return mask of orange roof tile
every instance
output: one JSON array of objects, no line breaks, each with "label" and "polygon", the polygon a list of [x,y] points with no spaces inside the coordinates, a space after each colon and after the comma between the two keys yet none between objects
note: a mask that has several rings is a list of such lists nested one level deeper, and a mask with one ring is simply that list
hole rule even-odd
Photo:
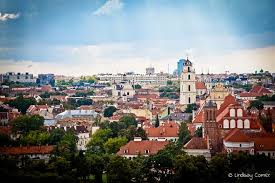
[{"label": "orange roof tile", "polygon": [[187,149],[207,149],[207,146],[206,139],[199,137],[192,137],[192,139],[184,145],[184,148]]},{"label": "orange roof tile", "polygon": [[[169,142],[165,141],[133,141],[133,140],[129,142],[126,145],[122,146],[117,154],[120,155],[150,155],[155,154],[160,150],[164,148]],[[147,151],[149,150],[149,152],[147,153],[144,152]]]},{"label": "orange roof tile", "polygon": [[246,135],[239,129],[236,128],[232,130],[225,136],[224,141],[233,142],[251,142],[250,138]]},{"label": "orange roof tile", "polygon": [[179,130],[178,126],[169,126],[163,125],[165,126],[160,126],[156,128],[155,127],[151,128],[146,128],[145,130],[147,134],[148,137],[178,137],[178,134]]},{"label": "orange roof tile", "polygon": [[205,85],[205,83],[201,82],[196,82],[195,85],[196,89],[207,89]]},{"label": "orange roof tile", "polygon": [[21,147],[0,147],[0,154],[15,155],[33,154],[50,154],[53,150],[53,146],[25,146]]}]

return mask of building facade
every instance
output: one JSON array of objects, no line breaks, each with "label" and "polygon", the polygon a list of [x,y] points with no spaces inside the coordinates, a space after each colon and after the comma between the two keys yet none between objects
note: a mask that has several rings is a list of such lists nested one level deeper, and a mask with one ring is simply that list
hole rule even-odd
[{"label": "building facade", "polygon": [[14,82],[27,83],[36,83],[36,78],[34,78],[33,74],[27,73],[29,72],[23,73],[19,73],[9,72],[4,75],[4,79],[10,82]]},{"label": "building facade", "polygon": [[159,74],[146,75],[142,74],[101,74],[97,75],[97,79],[98,77],[100,81],[107,81],[113,83],[129,82],[133,84],[149,84],[162,85],[166,85],[167,81],[167,76],[164,74],[159,73]]},{"label": "building facade", "polygon": [[181,74],[180,81],[180,104],[183,105],[191,104],[196,102],[196,86],[195,71],[192,66],[192,62],[189,61],[187,57],[187,59],[186,62],[185,62],[183,70]]},{"label": "building facade", "polygon": [[37,83],[41,85],[49,85],[53,86],[55,85],[55,81],[54,76],[55,78],[54,74],[39,74],[38,77]]}]

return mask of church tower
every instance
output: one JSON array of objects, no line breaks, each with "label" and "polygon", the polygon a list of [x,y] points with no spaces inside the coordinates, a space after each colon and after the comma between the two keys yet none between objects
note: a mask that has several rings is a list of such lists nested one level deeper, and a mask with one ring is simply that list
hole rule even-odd
[{"label": "church tower", "polygon": [[185,63],[184,62],[183,70],[180,77],[180,104],[183,105],[191,104],[196,102],[196,91],[195,82],[196,84],[195,75],[195,71],[192,66],[192,62],[189,61],[187,57],[187,59]]},{"label": "church tower", "polygon": [[203,133],[203,138],[207,139],[208,150],[209,148],[211,153],[219,152],[221,148],[221,144],[222,144],[219,131],[218,124],[216,121],[217,111],[217,104],[212,102],[213,101],[208,101],[205,105],[203,109],[204,110],[204,114]]}]

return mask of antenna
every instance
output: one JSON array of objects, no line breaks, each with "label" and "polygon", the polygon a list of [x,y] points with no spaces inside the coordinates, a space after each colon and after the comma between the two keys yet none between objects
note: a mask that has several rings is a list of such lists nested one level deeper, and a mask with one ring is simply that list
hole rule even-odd
[{"label": "antenna", "polygon": [[169,73],[169,63],[168,65],[168,75]]}]

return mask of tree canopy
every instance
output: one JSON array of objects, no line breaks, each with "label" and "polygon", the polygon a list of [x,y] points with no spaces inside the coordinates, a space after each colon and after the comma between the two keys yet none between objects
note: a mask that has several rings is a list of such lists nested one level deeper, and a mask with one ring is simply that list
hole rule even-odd
[{"label": "tree canopy", "polygon": [[18,110],[24,114],[26,114],[26,112],[30,105],[34,105],[36,104],[36,100],[33,98],[25,98],[21,95],[14,100],[12,100],[5,103],[10,105],[9,106],[17,108]]},{"label": "tree canopy", "polygon": [[40,130],[44,123],[44,118],[38,115],[26,116],[28,115],[23,115],[18,117],[12,121],[12,131],[15,132],[21,132],[26,133],[30,131]]}]

